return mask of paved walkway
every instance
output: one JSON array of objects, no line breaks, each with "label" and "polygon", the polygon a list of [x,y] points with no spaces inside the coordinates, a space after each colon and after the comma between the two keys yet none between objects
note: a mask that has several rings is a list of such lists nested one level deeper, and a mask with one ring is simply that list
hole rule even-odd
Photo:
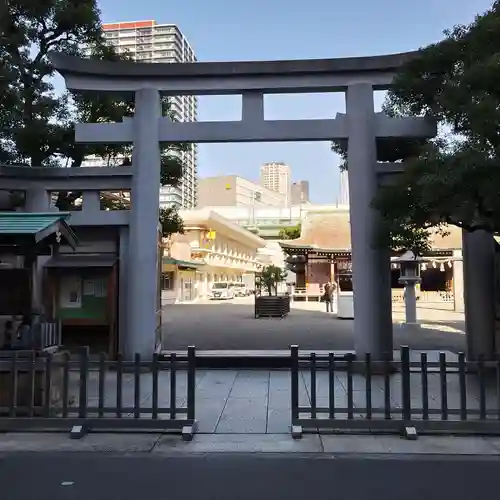
[{"label": "paved walkway", "polygon": [[[253,298],[223,302],[200,302],[192,304],[168,305],[164,307],[162,344],[166,350],[184,350],[189,345],[194,345],[200,350],[287,350],[291,344],[298,344],[302,349],[344,351],[353,350],[353,320],[338,320],[335,315],[325,313],[323,304],[311,302],[295,302],[288,317],[284,319],[255,319],[253,313]],[[419,306],[418,314],[423,324],[423,328],[416,332],[406,332],[397,325],[404,315],[401,306],[395,306],[393,315],[396,324],[394,330],[394,346],[407,345],[416,350],[443,350],[457,352],[465,349],[464,320],[463,315],[449,310],[449,305],[442,304]]]},{"label": "paved walkway", "polygon": [[[196,390],[196,418],[199,424],[198,432],[212,434],[290,434],[291,402],[290,374],[287,370],[198,370]],[[356,408],[366,408],[366,381],[363,375],[353,374],[353,403],[355,419],[364,417]],[[372,402],[375,417],[380,417],[384,406],[384,377],[373,375],[372,380]],[[347,376],[345,372],[336,372],[334,383],[335,408],[347,408]],[[428,375],[429,410],[441,410],[441,394],[439,374],[434,372]],[[401,374],[395,373],[390,378],[390,401],[393,414],[397,419],[401,414]],[[458,373],[450,372],[447,378],[447,405],[450,410],[458,410],[460,406]],[[317,374],[317,407],[328,408],[328,372],[320,370]],[[467,382],[467,409],[479,411],[479,393],[476,375],[469,375]],[[299,384],[299,406],[311,406],[311,387],[309,373],[302,372]],[[159,405],[168,407],[170,403],[170,378],[168,372],[160,372],[159,377]],[[141,374],[141,407],[152,407],[152,380],[150,374]],[[422,392],[421,377],[419,373],[411,373],[412,408],[422,408]],[[125,373],[122,396],[124,407],[132,407],[134,400],[134,390],[133,375]],[[112,372],[106,376],[105,400],[111,408],[116,404],[116,374]],[[187,381],[185,372],[177,372],[177,406],[182,407],[186,406]],[[98,372],[91,372],[88,390],[89,405],[96,408],[98,395]],[[493,410],[497,408],[498,398],[494,387],[488,387],[486,395],[487,408]],[[78,407],[78,373],[72,373],[71,393],[73,397],[73,407]],[[429,352],[429,361],[437,361],[438,352]],[[453,361],[455,356],[448,353],[448,360]],[[449,419],[457,419],[459,415],[450,415]],[[337,418],[346,418],[346,415],[337,414]],[[319,414],[319,418],[326,416]],[[429,417],[436,418],[436,414]],[[376,415],[377,408],[380,413]]]}]

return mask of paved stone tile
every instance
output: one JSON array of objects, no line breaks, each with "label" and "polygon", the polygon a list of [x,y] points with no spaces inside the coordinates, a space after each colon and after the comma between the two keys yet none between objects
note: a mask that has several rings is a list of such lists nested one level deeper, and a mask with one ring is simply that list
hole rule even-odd
[{"label": "paved stone tile", "polygon": [[267,433],[271,434],[278,433],[290,434],[291,416],[291,410],[288,408],[269,408],[267,416]]},{"label": "paved stone tile", "polygon": [[239,384],[236,382],[230,392],[229,397],[232,398],[238,398],[251,399],[256,398],[258,399],[267,398],[268,396],[269,389],[267,384],[261,384],[241,383]]},{"label": "paved stone tile", "polygon": [[197,397],[204,398],[216,397],[219,398],[223,396],[227,398],[233,386],[237,376],[237,370],[231,370],[223,371],[217,370],[212,371],[208,371],[205,376],[196,387],[196,391]]},{"label": "paved stone tile", "polygon": [[270,375],[270,370],[240,370],[237,375],[235,383],[238,384],[238,383],[267,384],[269,383]]},{"label": "paved stone tile", "polygon": [[326,436],[321,437],[324,451],[328,453],[407,454],[439,454],[470,455],[482,454],[491,455],[499,454],[500,452],[490,440],[479,437],[462,436],[458,437],[444,436],[421,436],[415,441],[410,441],[394,436],[347,436],[335,435]]},{"label": "paved stone tile", "polygon": [[218,425],[216,429],[216,433],[265,433],[267,422],[267,398],[255,398],[251,399],[235,398],[229,398],[223,412]]},{"label": "paved stone tile", "polygon": [[187,443],[169,436],[160,439],[158,446],[153,451],[153,453],[194,452],[202,453],[217,452],[257,452],[288,453],[293,452],[304,453],[321,452],[321,443],[318,435],[306,435],[300,440],[293,440],[290,435],[274,434],[255,434],[249,435],[233,434],[229,435],[211,434],[200,434],[195,436],[194,441]]},{"label": "paved stone tile", "polygon": [[290,372],[287,370],[272,370],[269,374],[269,382],[270,390],[279,390],[290,389],[291,385],[291,381]]},{"label": "paved stone tile", "polygon": [[196,409],[195,414],[198,425],[198,432],[203,433],[211,433],[215,432],[216,428],[226,404],[226,399],[213,399],[215,398],[202,399],[198,398],[196,401]]}]

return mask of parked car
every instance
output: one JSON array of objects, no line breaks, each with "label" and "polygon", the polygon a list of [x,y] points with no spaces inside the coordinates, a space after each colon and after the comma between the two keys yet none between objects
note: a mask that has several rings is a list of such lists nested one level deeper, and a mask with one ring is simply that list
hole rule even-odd
[{"label": "parked car", "polygon": [[242,283],[235,283],[234,287],[235,295],[238,297],[245,297],[249,295],[250,294],[248,288],[247,290],[246,284]]},{"label": "parked car", "polygon": [[231,283],[225,282],[215,282],[212,287],[210,296],[210,300],[226,300],[234,298],[235,295],[234,288]]}]

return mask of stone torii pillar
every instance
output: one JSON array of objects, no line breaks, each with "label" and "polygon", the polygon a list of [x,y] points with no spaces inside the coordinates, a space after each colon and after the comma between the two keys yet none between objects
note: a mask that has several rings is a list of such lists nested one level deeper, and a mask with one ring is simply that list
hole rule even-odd
[{"label": "stone torii pillar", "polygon": [[128,283],[127,337],[124,342],[125,355],[130,358],[137,352],[144,358],[152,357],[155,347],[158,271],[158,251],[157,247],[159,208],[158,196],[161,183],[161,157],[159,139],[159,121],[162,115],[159,90],[146,88],[135,91],[135,112],[133,120],[133,148],[132,159],[133,177],[131,193],[130,228],[129,234]]},{"label": "stone torii pillar", "polygon": [[356,354],[361,357],[366,353],[371,353],[374,360],[381,360],[388,356],[392,359],[393,349],[392,341],[393,335],[390,275],[390,254],[388,250],[375,247],[375,237],[379,220],[379,213],[370,206],[376,194],[378,185],[376,167],[377,158],[376,149],[376,126],[372,85],[368,83],[360,83],[348,86],[346,98],[346,109],[348,128],[348,168],[353,279],[354,321],[354,337]]}]

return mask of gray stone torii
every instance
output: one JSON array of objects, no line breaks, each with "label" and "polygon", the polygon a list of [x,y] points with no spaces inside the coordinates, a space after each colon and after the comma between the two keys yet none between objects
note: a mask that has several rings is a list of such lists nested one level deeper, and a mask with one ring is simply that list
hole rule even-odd
[{"label": "gray stone torii", "polygon": [[[340,59],[246,62],[217,62],[158,64],[89,60],[53,53],[50,58],[70,89],[135,94],[136,109],[133,119],[111,124],[77,124],[76,141],[82,143],[133,143],[131,200],[127,310],[128,324],[125,354],[129,357],[136,351],[145,357],[151,356],[155,346],[155,320],[157,273],[157,247],[158,196],[160,185],[160,141],[201,143],[206,142],[324,141],[337,139],[348,140],[349,185],[354,297],[354,324],[356,353],[371,352],[374,359],[381,359],[387,354],[392,355],[392,325],[389,251],[372,245],[378,216],[370,205],[377,189],[377,175],[399,171],[402,165],[386,163],[376,164],[376,138],[399,137],[433,137],[436,133],[436,123],[422,118],[390,118],[374,111],[373,91],[389,89],[397,69],[415,53]],[[211,95],[242,94],[242,121],[214,122],[173,122],[161,115],[160,94],[167,95]],[[264,120],[264,94],[340,92],[346,92],[346,114],[330,119],[306,120]]]}]

